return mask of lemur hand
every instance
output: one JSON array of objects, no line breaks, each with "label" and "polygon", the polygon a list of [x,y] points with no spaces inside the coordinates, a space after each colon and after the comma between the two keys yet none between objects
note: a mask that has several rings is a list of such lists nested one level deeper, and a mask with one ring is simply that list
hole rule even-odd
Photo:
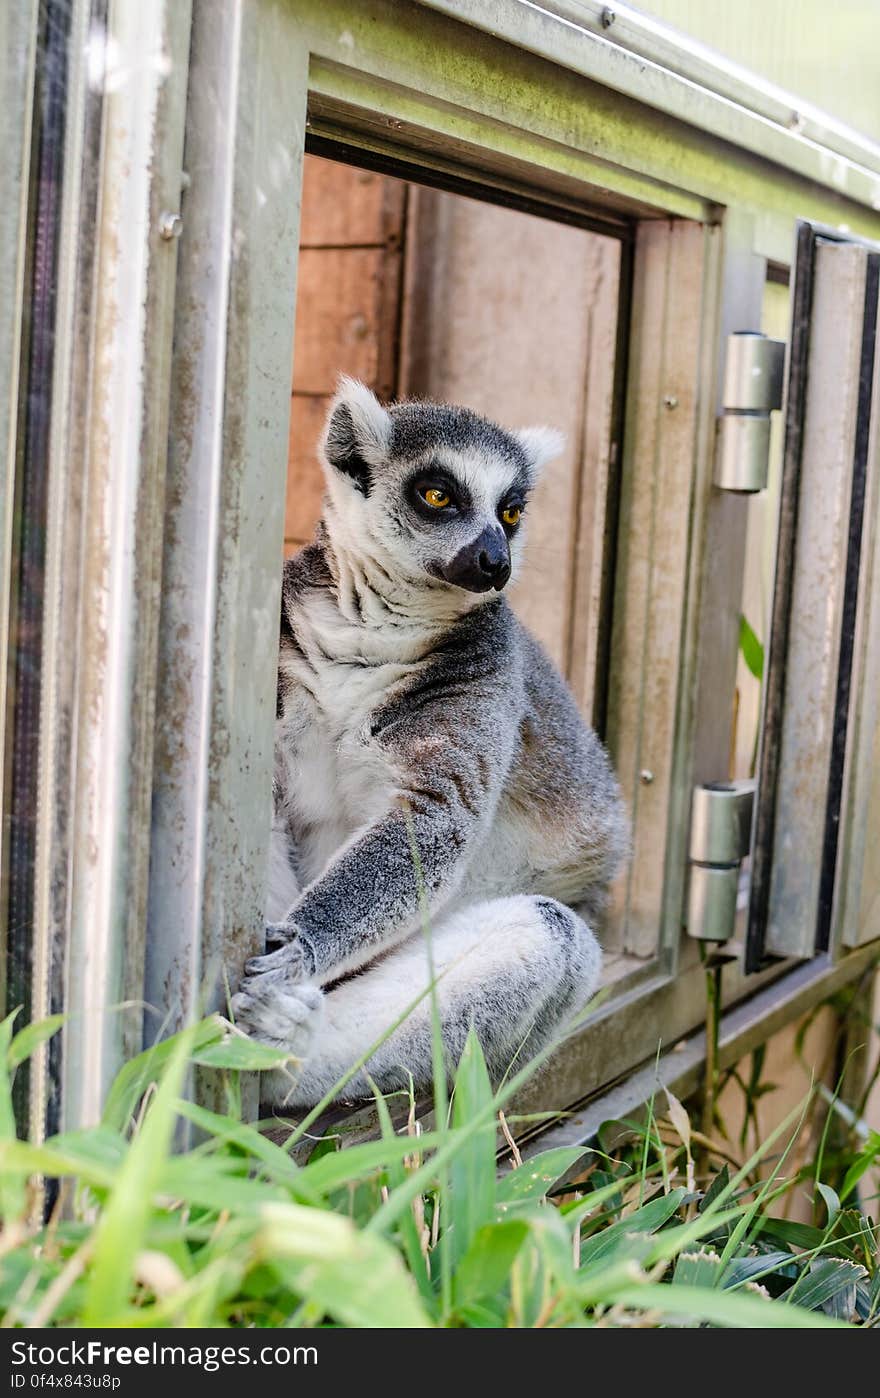
[{"label": "lemur hand", "polygon": [[245,966],[245,976],[241,984],[240,992],[246,992],[251,981],[258,979],[265,984],[269,982],[291,984],[306,981],[316,973],[316,958],[310,940],[291,923],[267,924],[266,934],[267,946],[274,944],[275,949],[249,959]]}]

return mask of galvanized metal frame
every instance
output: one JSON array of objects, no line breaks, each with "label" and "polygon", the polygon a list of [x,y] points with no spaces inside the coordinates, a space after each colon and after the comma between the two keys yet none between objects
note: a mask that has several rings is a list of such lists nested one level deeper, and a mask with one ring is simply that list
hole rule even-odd
[{"label": "galvanized metal frame", "polygon": [[850,708],[874,700],[851,686],[853,645],[859,612],[869,605],[863,578],[871,575],[871,520],[864,507],[874,500],[869,451],[877,316],[877,253],[845,237],[804,223],[799,228],[786,426],[786,438],[771,640],[767,659],[746,965],[756,968],[766,955],[808,957],[829,947],[838,856],[847,856],[838,839]]},{"label": "galvanized metal frame", "polygon": [[[97,1119],[108,1082],[124,1057],[139,1048],[147,875],[149,866],[155,685],[176,243],[163,237],[163,213],[179,209],[183,125],[189,41],[189,4],[109,5],[102,43],[88,0],[73,4],[62,214],[66,234],[59,271],[51,442],[39,815],[35,880],[36,1013],[63,1004],[67,1013],[60,1064],[62,1123],[75,1126]],[[31,1104],[33,1132],[56,1126],[57,1091],[42,1095],[37,1074]]]},{"label": "galvanized metal frame", "polygon": [[[0,146],[5,154],[0,164],[0,386],[0,445],[4,462],[0,507],[0,618],[9,618],[13,561],[13,521],[16,481],[15,465],[19,446],[19,403],[28,195],[39,8],[37,0],[26,4],[5,7],[0,14]],[[0,714],[6,722],[10,635],[7,623],[0,625]],[[0,748],[0,791],[5,790],[8,745],[5,736]],[[5,871],[8,854],[5,822],[0,824],[0,871]],[[6,996],[6,939],[0,948],[0,995]]]},{"label": "galvanized metal frame", "polygon": [[188,190],[184,201],[173,380],[153,809],[152,855],[145,992],[147,1042],[226,1002],[225,976],[233,977],[260,943],[270,800],[298,231],[297,227],[306,110],[307,58],[285,8],[269,3],[195,6],[186,141]]},{"label": "galvanized metal frame", "polygon": [[[195,0],[190,67],[188,5],[110,6],[110,28],[137,72],[136,85],[106,102],[101,150],[92,152],[107,198],[99,204],[94,281],[77,280],[81,318],[70,317],[60,357],[72,388],[68,414],[56,427],[57,502],[75,507],[53,536],[60,607],[72,582],[79,628],[75,663],[59,664],[67,633],[59,624],[49,659],[59,674],[47,711],[41,803],[59,802],[76,817],[64,831],[44,822],[41,861],[45,943],[65,941],[73,1016],[65,1040],[68,1123],[94,1118],[103,1085],[126,1047],[105,1008],[138,984],[149,920],[147,1037],[222,998],[223,969],[233,975],[258,934],[262,870],[268,837],[272,710],[297,233],[299,162],[307,135],[346,143],[374,161],[394,161],[609,229],[660,218],[698,223],[703,247],[698,344],[675,387],[695,467],[681,509],[685,560],[664,639],[667,689],[658,741],[666,763],[660,813],[666,830],[651,865],[666,946],[562,1051],[537,1089],[545,1103],[581,1100],[693,1030],[704,1013],[703,973],[694,945],[679,943],[691,785],[724,774],[729,738],[723,715],[732,688],[745,534],[745,505],[713,491],[711,466],[723,339],[733,329],[757,327],[768,259],[787,263],[795,217],[803,213],[877,237],[880,170],[789,131],[726,98],[722,104],[658,60],[649,66],[569,19],[511,1]],[[799,972],[804,996],[817,998],[876,954],[870,947],[836,968],[824,957]],[[178,275],[174,244],[161,240],[161,211],[177,212],[187,76],[186,193]],[[160,81],[135,62],[146,37],[137,25],[165,34],[173,70]],[[749,980],[733,965],[725,975],[727,1004],[786,977],[785,967]],[[78,413],[87,421],[82,474],[65,453]],[[113,242],[119,188],[136,216],[126,240]],[[110,437],[113,401],[138,406]],[[140,122],[122,166],[123,113]],[[171,445],[167,495],[165,437],[171,403]]]}]

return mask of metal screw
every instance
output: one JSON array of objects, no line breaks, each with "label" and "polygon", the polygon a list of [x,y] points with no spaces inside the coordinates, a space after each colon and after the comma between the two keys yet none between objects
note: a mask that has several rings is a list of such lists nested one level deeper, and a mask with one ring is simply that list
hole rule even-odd
[{"label": "metal screw", "polygon": [[160,215],[159,224],[159,233],[161,238],[168,241],[180,237],[183,227],[182,217],[177,213],[166,211]]},{"label": "metal screw", "polygon": [[648,769],[642,769],[639,774],[640,782],[644,785],[651,785],[654,781],[654,773]]},{"label": "metal screw", "polygon": [[677,408],[679,401],[676,395],[668,394],[663,397],[663,403],[666,408],[671,410]]},{"label": "metal screw", "polygon": [[600,17],[600,21],[603,28],[610,28],[616,20],[616,14],[614,10],[607,6],[603,8]]}]

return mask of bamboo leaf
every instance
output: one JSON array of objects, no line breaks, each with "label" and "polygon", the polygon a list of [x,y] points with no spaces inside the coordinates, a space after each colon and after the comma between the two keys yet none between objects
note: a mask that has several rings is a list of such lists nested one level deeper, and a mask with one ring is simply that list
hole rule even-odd
[{"label": "bamboo leaf", "polygon": [[828,1227],[833,1226],[834,1222],[840,1211],[841,1206],[839,1198],[834,1189],[827,1185],[817,1181],[817,1189],[825,1203],[828,1213]]},{"label": "bamboo leaf", "polygon": [[514,1261],[529,1233],[528,1224],[523,1220],[513,1219],[487,1225],[477,1230],[454,1275],[454,1301],[457,1309],[495,1295],[508,1283]]},{"label": "bamboo leaf", "polygon": [[763,677],[764,659],[764,647],[744,615],[740,615],[739,647],[746,665],[750,672],[757,680],[761,681]]},{"label": "bamboo leaf", "polygon": [[[447,1244],[450,1248],[453,1269],[468,1250],[478,1230],[494,1220],[496,1174],[495,1121],[488,1116],[485,1125],[470,1136],[453,1158],[450,1169],[447,1228]],[[464,1126],[492,1104],[492,1090],[482,1051],[475,1032],[470,1029],[456,1074],[453,1107],[453,1131]]]},{"label": "bamboo leaf", "polygon": [[499,1212],[504,1213],[514,1207],[532,1203],[543,1198],[555,1182],[582,1159],[586,1153],[584,1147],[559,1147],[552,1150],[544,1151],[505,1173],[498,1182],[496,1195]]},{"label": "bamboo leaf", "polygon": [[28,1059],[39,1046],[53,1037],[64,1023],[65,1015],[57,1014],[42,1019],[26,1026],[15,1035],[7,1051],[7,1061],[10,1071],[14,1072],[21,1063]]},{"label": "bamboo leaf", "polygon": [[156,1082],[177,1053],[182,1041],[191,1046],[191,1053],[201,1052],[210,1044],[219,1042],[226,1032],[223,1021],[217,1016],[212,1016],[190,1029],[161,1041],[129,1061],[118,1073],[107,1097],[102,1118],[104,1124],[120,1131],[125,1130],[140,1098],[151,1082]]},{"label": "bamboo leaf", "polygon": [[854,1190],[861,1179],[880,1157],[880,1134],[875,1131],[871,1131],[865,1146],[848,1170],[844,1180],[840,1195],[841,1202],[845,1201]]},{"label": "bamboo leaf", "polygon": [[102,1326],[125,1307],[131,1290],[135,1261],[143,1246],[154,1194],[170,1149],[175,1116],[175,1105],[186,1068],[197,1034],[197,1028],[176,1036],[176,1043],[155,1094],[119,1171],[95,1232],[93,1260],[82,1318],[83,1326]]},{"label": "bamboo leaf", "polygon": [[856,1285],[868,1276],[865,1268],[849,1261],[827,1257],[820,1257],[811,1262],[803,1280],[795,1284],[785,1298],[805,1310],[823,1310],[842,1319],[849,1319],[855,1309]]}]

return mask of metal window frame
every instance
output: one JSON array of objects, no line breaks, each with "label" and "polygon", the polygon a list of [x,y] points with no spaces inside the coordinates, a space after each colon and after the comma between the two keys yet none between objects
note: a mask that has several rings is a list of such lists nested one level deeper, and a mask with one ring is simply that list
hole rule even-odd
[{"label": "metal window frame", "polygon": [[[685,500],[677,612],[670,617],[662,726],[665,838],[652,857],[652,878],[662,877],[665,950],[555,1057],[552,1098],[570,1103],[602,1088],[694,1029],[704,1013],[703,971],[694,945],[679,942],[690,789],[726,770],[728,735],[717,715],[732,691],[745,539],[745,503],[712,488],[712,452],[725,336],[758,323],[768,263],[788,263],[795,219],[803,214],[874,237],[880,233],[880,161],[858,162],[726,99],[721,106],[665,63],[662,43],[651,66],[573,22],[516,0],[359,0],[196,0],[190,7],[165,0],[142,10],[139,23],[160,26],[171,75],[139,64],[144,42],[111,4],[108,23],[139,76],[135,86],[105,99],[100,149],[70,148],[65,181],[71,236],[81,249],[78,192],[89,169],[106,181],[112,168],[114,111],[140,119],[150,136],[119,176],[139,215],[120,242],[109,198],[98,206],[93,277],[72,265],[61,362],[72,398],[54,426],[56,616],[69,615],[71,583],[80,627],[75,663],[60,665],[67,636],[59,623],[47,659],[56,676],[48,700],[40,808],[73,811],[73,832],[42,824],[40,941],[66,951],[75,1014],[65,1029],[66,1125],[95,1119],[103,1086],[125,1050],[124,1033],[97,1025],[138,980],[148,919],[147,1037],[223,1000],[223,972],[258,943],[263,857],[268,842],[274,676],[295,285],[300,160],[308,135],[348,145],[374,161],[386,160],[603,223],[691,220],[703,226],[704,260],[698,342],[679,422],[695,458]],[[111,382],[121,402],[136,404],[140,451],[99,432]],[[726,974],[728,1004],[786,975],[784,965],[749,980],[733,965]],[[843,974],[826,955],[801,973],[817,1001]],[[176,211],[185,184],[180,248],[162,238],[162,211]],[[88,487],[91,532],[70,522],[80,486]],[[83,454],[69,454],[81,418],[91,425]],[[854,976],[876,952],[869,946],[845,963]],[[98,314],[109,287],[116,298],[116,318]],[[77,719],[69,751],[59,738],[70,715]],[[138,755],[132,782],[119,781],[131,754]],[[74,0],[84,35],[88,0]],[[641,801],[643,821],[657,823],[649,801]]]}]

